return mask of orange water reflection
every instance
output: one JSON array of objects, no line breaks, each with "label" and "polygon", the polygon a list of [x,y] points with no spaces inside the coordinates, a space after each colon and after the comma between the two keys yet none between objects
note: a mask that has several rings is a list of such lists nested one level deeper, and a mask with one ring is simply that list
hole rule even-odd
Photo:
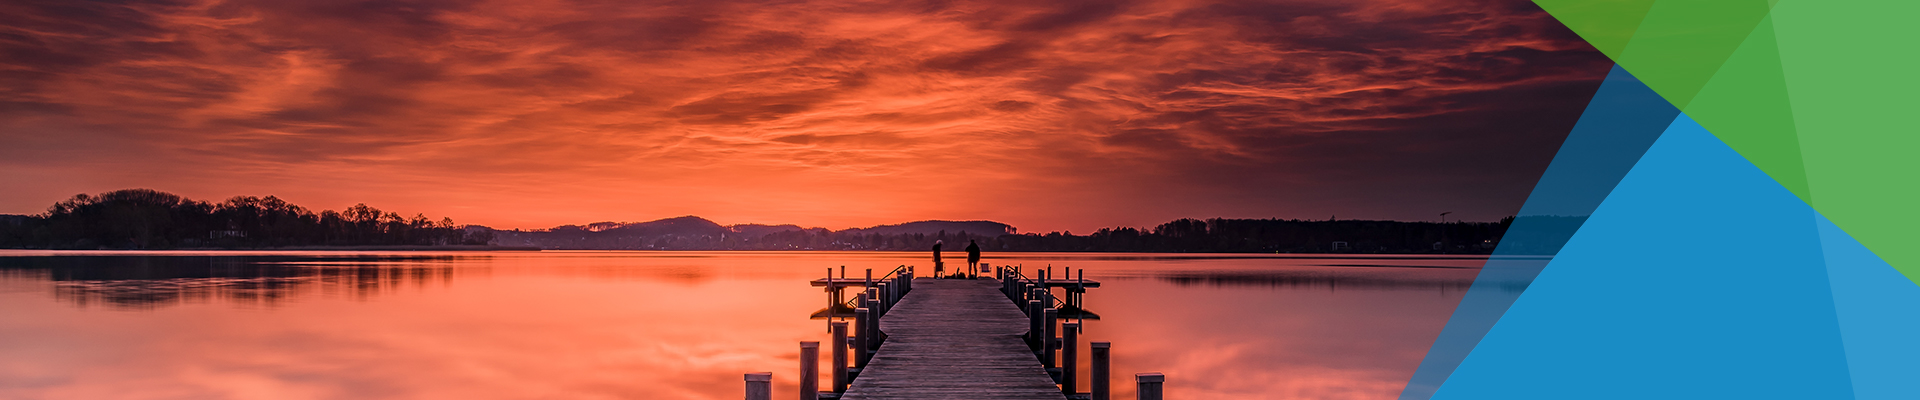
[{"label": "orange water reflection", "polygon": [[[827,341],[823,322],[806,318],[825,304],[824,293],[804,283],[844,264],[852,273],[924,262],[920,253],[773,252],[303,253],[145,253],[148,257],[87,257],[85,253],[0,252],[0,364],[0,398],[55,399],[220,398],[332,399],[363,398],[607,398],[718,399],[739,397],[743,372],[775,371],[776,393],[794,393],[799,341]],[[1302,258],[1032,253],[988,258],[988,263],[1085,267],[1089,278],[1106,282],[1086,296],[1087,307],[1104,318],[1087,323],[1085,338],[1113,342],[1117,398],[1129,398],[1132,372],[1166,372],[1173,398],[1393,398],[1413,371],[1482,261],[1469,258]]]}]

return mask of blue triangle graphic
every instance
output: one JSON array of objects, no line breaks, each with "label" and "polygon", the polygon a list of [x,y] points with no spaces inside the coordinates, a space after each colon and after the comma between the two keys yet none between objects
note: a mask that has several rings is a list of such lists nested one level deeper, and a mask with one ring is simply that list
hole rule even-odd
[{"label": "blue triangle graphic", "polygon": [[1814,210],[1688,118],[1683,115],[1661,137],[1435,394],[1434,399],[1643,398],[1833,399],[1853,396]]},{"label": "blue triangle graphic", "polygon": [[1400,400],[1426,400],[1447,378],[1542,269],[1552,255],[1558,252],[1680,112],[1633,76],[1617,66],[1609,74],[1498,245],[1493,258],[1489,259],[1401,394]]},{"label": "blue triangle graphic", "polygon": [[1914,337],[1920,333],[1920,288],[1822,215],[1818,220],[1819,232],[1833,294],[1833,300],[1838,318],[1856,398],[1866,400],[1920,399],[1920,341]]}]

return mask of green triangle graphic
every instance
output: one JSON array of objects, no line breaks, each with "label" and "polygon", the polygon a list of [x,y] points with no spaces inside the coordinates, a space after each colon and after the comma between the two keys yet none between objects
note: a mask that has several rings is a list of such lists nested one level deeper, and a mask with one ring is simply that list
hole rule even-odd
[{"label": "green triangle graphic", "polygon": [[1911,280],[1920,283],[1920,212],[1920,142],[1913,120],[1916,93],[1920,93],[1920,79],[1914,72],[1920,58],[1912,49],[1920,28],[1913,20],[1920,12],[1920,2],[1900,1],[1831,2],[1797,0],[1780,2],[1772,14],[1782,67],[1811,192],[1819,194],[1809,204]]},{"label": "green triangle graphic", "polygon": [[1920,15],[1920,1],[1823,2],[1799,0],[1686,1],[1679,0],[1600,2],[1566,0],[1535,0],[1542,7],[1717,136],[1917,284],[1920,277],[1920,209],[1920,138],[1911,121],[1915,96],[1920,94],[1920,53],[1909,50],[1920,29],[1911,16]]},{"label": "green triangle graphic", "polygon": [[1616,61],[1676,106],[1685,110],[1699,91],[1769,12],[1764,1],[1700,1],[1662,0],[1654,4]]},{"label": "green triangle graphic", "polygon": [[1566,0],[1540,0],[1535,2],[1601,52],[1611,58],[1618,59],[1653,4],[1655,0],[1629,0],[1613,2],[1574,1]]},{"label": "green triangle graphic", "polygon": [[1755,28],[1742,45],[1735,50],[1683,111],[1802,200],[1812,204],[1798,138],[1796,132],[1772,22],[1768,16]]}]

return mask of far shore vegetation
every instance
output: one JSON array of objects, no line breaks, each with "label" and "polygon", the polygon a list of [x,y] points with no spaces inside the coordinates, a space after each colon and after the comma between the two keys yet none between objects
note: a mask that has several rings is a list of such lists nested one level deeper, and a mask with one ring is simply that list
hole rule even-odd
[{"label": "far shore vegetation", "polygon": [[[782,225],[747,224],[724,226],[692,215],[638,223],[607,222],[533,230],[498,230],[415,214],[412,218],[360,204],[340,211],[315,211],[272,197],[237,196],[215,204],[148,189],[128,189],[93,195],[77,195],[38,215],[0,215],[0,248],[27,249],[482,249],[513,248],[569,250],[846,250],[925,251],[942,240],[955,249],[975,240],[986,251],[1241,253],[1474,254],[1489,254],[1515,220],[1511,217],[1495,222],[1421,222],[1354,220],[1244,219],[1180,219],[1149,228],[1115,227],[1080,235],[1069,232],[1020,233],[1010,225],[989,221],[927,221],[839,230]],[[1551,224],[1580,223],[1571,217],[1546,217]]]},{"label": "far shore vegetation", "polygon": [[437,221],[422,215],[407,217],[359,204],[341,211],[325,210],[317,213],[274,197],[237,196],[218,203],[198,201],[169,193],[146,189],[128,189],[93,195],[81,194],[55,204],[44,214],[0,218],[0,248],[71,249],[250,249],[301,246],[485,245],[493,239],[490,231],[464,229],[445,217]]}]

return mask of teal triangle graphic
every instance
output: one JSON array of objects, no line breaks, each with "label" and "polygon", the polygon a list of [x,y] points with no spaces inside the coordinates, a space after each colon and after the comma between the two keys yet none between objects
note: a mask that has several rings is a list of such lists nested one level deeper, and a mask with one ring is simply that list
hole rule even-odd
[{"label": "teal triangle graphic", "polygon": [[1432,397],[1436,399],[1623,399],[1627,398],[1716,399],[1849,399],[1853,393],[1814,210],[1683,114],[1669,127]]},{"label": "teal triangle graphic", "polygon": [[1432,395],[1543,268],[1552,255],[1559,251],[1680,112],[1633,76],[1616,66],[1604,81],[1496,248],[1494,257],[1488,260],[1401,394],[1400,400],[1424,400]]},{"label": "teal triangle graphic", "polygon": [[1920,399],[1920,341],[1913,336],[1920,333],[1920,287],[1822,215],[1817,220],[1822,246],[1856,399],[1867,400]]}]

